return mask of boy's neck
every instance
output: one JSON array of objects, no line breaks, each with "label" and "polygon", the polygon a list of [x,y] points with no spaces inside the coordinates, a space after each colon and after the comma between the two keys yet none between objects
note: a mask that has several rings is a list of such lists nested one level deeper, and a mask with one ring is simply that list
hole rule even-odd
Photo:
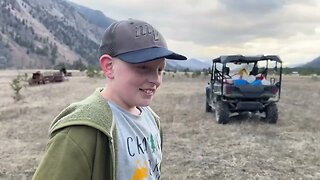
[{"label": "boy's neck", "polygon": [[141,115],[142,111],[140,107],[135,106],[131,107],[129,107],[124,104],[120,103],[121,102],[112,96],[110,95],[113,93],[109,92],[108,88],[105,87],[100,93],[104,99],[112,101],[114,103],[124,109],[130,113],[134,115],[138,115],[137,116]]}]

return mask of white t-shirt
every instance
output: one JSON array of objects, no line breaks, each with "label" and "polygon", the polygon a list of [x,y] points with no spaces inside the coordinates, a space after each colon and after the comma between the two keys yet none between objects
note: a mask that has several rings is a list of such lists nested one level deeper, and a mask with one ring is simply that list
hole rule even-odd
[{"label": "white t-shirt", "polygon": [[160,179],[161,174],[160,171],[160,165],[162,158],[160,133],[153,115],[147,107],[140,107],[141,114],[137,116],[132,114],[110,101],[108,101],[112,111],[114,119],[116,123],[117,135],[116,143],[117,147],[117,152],[116,156],[117,160],[116,169],[116,180],[151,180]]}]

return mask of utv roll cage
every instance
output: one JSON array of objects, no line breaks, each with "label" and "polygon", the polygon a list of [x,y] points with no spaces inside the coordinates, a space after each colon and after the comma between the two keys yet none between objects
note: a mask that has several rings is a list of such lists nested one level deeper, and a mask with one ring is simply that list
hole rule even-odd
[{"label": "utv roll cage", "polygon": [[[276,69],[279,63],[280,67],[280,70],[279,75],[280,73],[279,81],[275,84],[279,89],[278,95],[276,100],[273,101],[278,102],[280,98],[281,92],[282,72],[282,62],[278,55],[269,55],[263,56],[265,55],[257,56],[252,56],[234,55],[230,55],[228,56],[221,56],[212,60],[213,64],[212,65],[212,71],[210,72],[211,78],[211,80],[215,81],[220,80],[221,82],[221,88],[220,92],[223,98],[223,89],[225,81],[224,82],[225,77],[224,75],[229,73],[230,69],[225,65],[228,63],[256,63],[260,61],[266,61],[266,65],[264,71],[265,78],[267,79],[269,66],[269,61],[273,61],[276,62]],[[221,74],[217,68],[217,63],[221,63],[222,65],[222,69]],[[219,79],[220,75],[221,79]],[[213,85],[213,83],[210,84]]]},{"label": "utv roll cage", "polygon": [[[228,122],[230,113],[238,113],[245,112],[258,113],[256,112],[264,113],[266,121],[270,123],[276,123],[278,119],[278,112],[276,102],[280,101],[282,77],[282,60],[276,55],[242,56],[244,55],[229,55],[227,56],[221,56],[212,60],[212,66],[210,70],[210,81],[206,89],[206,112],[215,112],[215,119],[220,124],[224,124]],[[235,73],[231,76],[230,73],[230,67],[238,67],[242,68],[239,72]],[[249,75],[247,68],[252,65],[253,65]]]}]

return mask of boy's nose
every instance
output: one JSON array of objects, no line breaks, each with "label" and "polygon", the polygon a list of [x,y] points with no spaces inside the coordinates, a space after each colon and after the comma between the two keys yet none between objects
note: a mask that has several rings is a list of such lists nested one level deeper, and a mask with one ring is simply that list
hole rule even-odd
[{"label": "boy's nose", "polygon": [[157,72],[153,73],[151,73],[149,77],[149,81],[157,86],[157,87],[161,84],[162,80],[162,74],[159,74],[158,70]]}]

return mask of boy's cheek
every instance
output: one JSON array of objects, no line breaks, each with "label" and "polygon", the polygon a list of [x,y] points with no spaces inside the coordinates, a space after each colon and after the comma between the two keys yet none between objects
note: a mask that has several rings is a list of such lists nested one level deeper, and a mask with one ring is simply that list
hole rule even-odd
[{"label": "boy's cheek", "polygon": [[161,86],[162,82],[162,80],[158,83],[160,84],[156,87],[159,88]]},{"label": "boy's cheek", "polygon": [[159,79],[159,86],[162,84],[163,80],[163,76],[161,75]]}]

